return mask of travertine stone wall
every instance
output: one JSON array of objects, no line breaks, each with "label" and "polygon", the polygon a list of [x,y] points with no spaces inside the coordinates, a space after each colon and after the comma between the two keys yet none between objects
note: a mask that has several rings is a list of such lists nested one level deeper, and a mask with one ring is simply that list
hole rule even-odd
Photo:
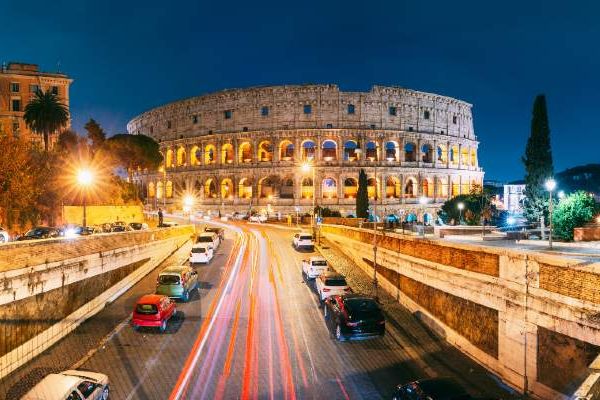
[{"label": "travertine stone wall", "polygon": [[[363,167],[373,180],[371,196],[390,211],[402,209],[414,213],[422,212],[416,200],[421,196],[427,197],[432,208],[428,212],[433,216],[436,207],[447,198],[469,192],[484,180],[477,156],[478,142],[474,133],[470,104],[448,97],[401,88],[374,86],[369,92],[343,92],[335,85],[300,85],[296,86],[277,86],[229,90],[183,100],[152,109],[131,120],[128,126],[128,133],[149,135],[160,142],[165,161],[160,171],[139,171],[134,179],[149,201],[156,205],[178,203],[184,193],[194,192],[199,199],[199,207],[231,211],[270,205],[280,211],[293,212],[298,206],[303,212],[311,208],[313,196],[322,205],[331,206],[352,212],[359,170]],[[302,163],[310,163],[312,170],[301,170]]]}]

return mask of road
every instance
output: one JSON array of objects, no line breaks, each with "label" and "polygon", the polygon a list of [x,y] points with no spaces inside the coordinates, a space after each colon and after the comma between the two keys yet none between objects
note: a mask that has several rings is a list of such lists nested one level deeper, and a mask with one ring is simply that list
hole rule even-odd
[{"label": "road", "polygon": [[[337,343],[329,337],[314,291],[301,279],[301,260],[311,254],[295,251],[291,245],[291,231],[246,223],[238,225],[230,225],[225,242],[209,265],[195,267],[202,283],[201,292],[185,304],[178,303],[178,315],[163,335],[150,330],[133,331],[127,317],[137,297],[151,286],[156,277],[156,271],[119,299],[117,308],[126,315],[99,343],[95,343],[76,366],[82,368],[106,373],[111,379],[111,399],[233,399],[370,399],[389,398],[396,384],[431,376],[455,376],[475,394],[511,398],[481,367],[432,336],[409,314],[385,314],[388,320],[386,336],[382,339]],[[52,348],[60,360],[61,346],[70,346],[68,338]],[[90,325],[107,320],[101,314],[91,319]],[[14,387],[19,388],[18,379],[17,373],[13,379]],[[28,376],[25,371],[17,371],[22,378]],[[12,388],[9,393],[15,394],[20,392]]]}]

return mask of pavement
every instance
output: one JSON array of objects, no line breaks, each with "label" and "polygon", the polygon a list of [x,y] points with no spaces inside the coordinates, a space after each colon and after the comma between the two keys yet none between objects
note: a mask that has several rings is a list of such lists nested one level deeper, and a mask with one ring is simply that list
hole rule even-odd
[{"label": "pavement", "polygon": [[[329,335],[313,287],[302,280],[301,261],[314,253],[296,251],[291,245],[292,231],[263,224],[229,223],[225,241],[210,264],[196,267],[202,286],[199,294],[188,303],[177,303],[178,315],[163,335],[151,330],[133,331],[129,323],[130,313],[137,297],[153,290],[159,267],[122,296],[46,352],[0,382],[0,397],[16,399],[49,372],[64,370],[72,366],[107,373],[111,381],[111,399],[161,399],[174,398],[197,399],[263,398],[276,399],[380,399],[389,398],[397,384],[432,376],[452,376],[462,382],[473,395],[507,399],[519,398],[502,386],[494,376],[429,331],[409,312],[398,304],[393,296],[380,291],[379,295],[387,320],[385,337],[366,341],[335,342]],[[346,274],[354,291],[370,293],[372,281],[338,249],[328,246],[326,240],[321,251],[339,271]],[[163,264],[181,263],[181,253]]]}]

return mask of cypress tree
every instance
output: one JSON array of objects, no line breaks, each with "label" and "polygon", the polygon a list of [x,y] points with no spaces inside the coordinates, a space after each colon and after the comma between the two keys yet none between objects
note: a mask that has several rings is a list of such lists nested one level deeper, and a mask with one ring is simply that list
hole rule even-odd
[{"label": "cypress tree", "polygon": [[550,138],[550,133],[545,96],[539,94],[534,101],[531,125],[531,131],[522,160],[524,164],[526,173],[525,178],[525,185],[524,215],[530,222],[537,222],[546,211],[548,203],[548,197],[544,185],[545,181],[553,176],[553,165]]},{"label": "cypress tree", "polygon": [[368,212],[369,204],[368,200],[367,181],[367,177],[364,169],[361,169],[359,175],[358,186],[356,200],[356,214],[357,218],[362,218],[364,219],[368,217]]}]

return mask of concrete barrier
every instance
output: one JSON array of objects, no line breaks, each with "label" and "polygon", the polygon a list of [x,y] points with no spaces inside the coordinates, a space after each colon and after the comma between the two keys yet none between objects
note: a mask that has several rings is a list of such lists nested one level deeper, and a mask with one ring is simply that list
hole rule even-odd
[{"label": "concrete barrier", "polygon": [[[4,334],[0,336],[0,379],[47,349],[132,286],[175,251],[188,251],[191,246],[190,238],[193,233],[193,226],[180,226],[174,228],[93,236],[70,241],[54,240],[0,247],[0,259],[5,263],[0,265],[0,281],[4,283],[0,288],[0,326]],[[4,252],[21,261],[19,252],[32,253],[31,262],[23,263],[7,263]],[[43,259],[46,254],[47,262],[32,264]]]},{"label": "concrete barrier", "polygon": [[565,399],[575,394],[579,387],[589,379],[588,363],[600,353],[600,264],[575,259],[542,254],[526,251],[409,237],[395,234],[378,234],[377,258],[375,263],[373,244],[373,232],[349,227],[325,225],[321,229],[327,239],[355,260],[358,266],[371,276],[376,265],[381,287],[400,298],[400,302],[413,312],[424,316],[423,320],[449,342],[497,375],[515,389],[541,399]]}]

